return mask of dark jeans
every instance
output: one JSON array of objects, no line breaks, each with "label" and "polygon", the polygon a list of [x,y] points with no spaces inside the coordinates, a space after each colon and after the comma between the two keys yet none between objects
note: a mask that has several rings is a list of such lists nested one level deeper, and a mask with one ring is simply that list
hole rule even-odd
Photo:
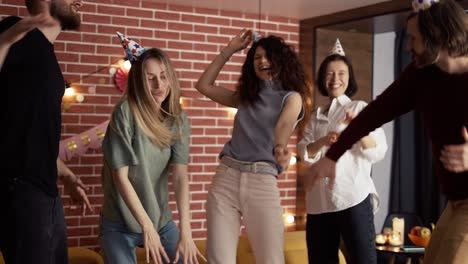
[{"label": "dark jeans", "polygon": [[364,201],[355,206],[345,210],[337,212],[314,215],[308,214],[307,219],[306,233],[308,252],[309,264],[335,264],[339,263],[338,252],[341,236],[351,257],[351,264],[372,264],[377,263],[377,259],[375,245],[375,234],[374,219],[370,196],[368,196]]},{"label": "dark jeans", "polygon": [[40,264],[63,264],[68,263],[67,249],[66,228],[63,209],[60,197],[52,197],[43,192],[35,186],[16,178],[16,179],[9,182],[2,182],[0,185],[0,207],[3,213],[0,219],[0,248],[7,264],[31,263]]}]

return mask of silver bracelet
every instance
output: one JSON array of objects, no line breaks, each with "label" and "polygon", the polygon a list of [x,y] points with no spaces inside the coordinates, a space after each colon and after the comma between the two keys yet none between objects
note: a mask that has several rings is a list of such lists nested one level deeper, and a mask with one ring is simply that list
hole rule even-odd
[{"label": "silver bracelet", "polygon": [[226,61],[228,61],[230,58],[230,56],[226,55],[225,51],[223,49],[222,51],[221,49],[220,54],[225,60]]}]

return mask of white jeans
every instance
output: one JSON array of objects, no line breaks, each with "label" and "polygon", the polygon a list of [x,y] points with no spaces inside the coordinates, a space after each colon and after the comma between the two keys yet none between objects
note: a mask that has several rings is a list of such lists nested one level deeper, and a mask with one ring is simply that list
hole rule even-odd
[{"label": "white jeans", "polygon": [[207,256],[209,264],[236,264],[236,254],[242,215],[247,234],[257,264],[284,264],[284,228],[282,220],[282,208],[280,202],[280,196],[276,177],[272,174],[245,172],[240,171],[221,164],[218,168],[209,191],[207,206],[207,227],[208,231],[207,246]]}]

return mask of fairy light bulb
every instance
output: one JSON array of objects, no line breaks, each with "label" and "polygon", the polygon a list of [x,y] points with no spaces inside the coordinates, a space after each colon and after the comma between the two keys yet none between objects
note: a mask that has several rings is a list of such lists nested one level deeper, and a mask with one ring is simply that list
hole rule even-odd
[{"label": "fairy light bulb", "polygon": [[296,164],[297,163],[297,159],[296,156],[293,155],[293,157],[292,155],[290,161],[289,165],[291,165],[291,166]]},{"label": "fairy light bulb", "polygon": [[128,60],[127,60],[123,63],[123,67],[127,70],[130,70],[131,66],[131,62]]},{"label": "fairy light bulb", "polygon": [[292,214],[288,214],[287,216],[286,214],[286,219],[285,219],[287,224],[293,224],[295,222],[295,218]]},{"label": "fairy light bulb", "polygon": [[70,97],[76,94],[75,93],[75,92],[73,88],[71,87],[67,87],[65,90],[65,96]]}]

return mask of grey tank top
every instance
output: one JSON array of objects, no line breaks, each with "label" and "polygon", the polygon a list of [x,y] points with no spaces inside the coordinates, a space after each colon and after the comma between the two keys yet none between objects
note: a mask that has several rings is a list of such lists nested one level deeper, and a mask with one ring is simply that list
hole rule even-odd
[{"label": "grey tank top", "polygon": [[[258,100],[254,104],[246,105],[239,105],[234,121],[234,125],[231,140],[226,143],[220,155],[220,158],[225,155],[241,161],[252,162],[266,162],[271,164],[277,168],[279,173],[281,173],[281,167],[276,162],[273,154],[274,140],[274,129],[287,97],[296,92],[289,91],[285,91],[279,81],[262,81]],[[301,116],[304,114],[301,112]]]}]

